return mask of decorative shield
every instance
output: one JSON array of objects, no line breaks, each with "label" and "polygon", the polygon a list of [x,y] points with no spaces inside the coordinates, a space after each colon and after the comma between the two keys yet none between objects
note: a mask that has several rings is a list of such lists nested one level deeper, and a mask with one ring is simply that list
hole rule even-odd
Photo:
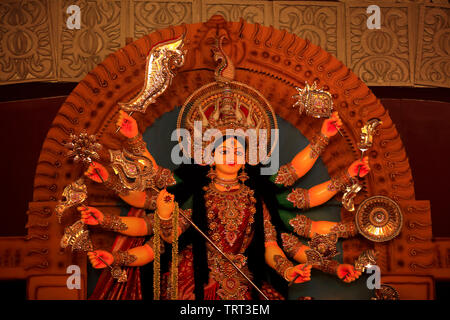
[{"label": "decorative shield", "polygon": [[403,217],[400,208],[396,202],[389,198],[384,196],[373,196],[363,201],[356,212],[355,220],[358,231],[366,238],[375,242],[383,242],[388,241],[396,237],[400,232],[403,222]]}]

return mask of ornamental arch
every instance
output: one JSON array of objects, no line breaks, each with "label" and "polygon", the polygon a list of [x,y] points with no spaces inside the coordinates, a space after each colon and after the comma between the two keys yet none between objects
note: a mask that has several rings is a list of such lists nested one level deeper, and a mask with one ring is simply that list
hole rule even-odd
[{"label": "ornamental arch", "polygon": [[[186,34],[185,47],[188,51],[185,64],[178,72],[169,88],[145,114],[134,114],[142,131],[163,114],[183,104],[184,100],[199,87],[213,80],[214,62],[209,48],[217,35],[226,34],[224,49],[236,65],[236,80],[246,83],[260,91],[270,102],[277,115],[293,125],[309,140],[319,128],[321,122],[303,115],[291,108],[295,87],[316,81],[319,85],[332,94],[335,108],[342,117],[344,138],[333,140],[321,157],[331,175],[359,157],[358,142],[361,128],[367,120],[376,117],[384,122],[377,129],[373,148],[368,152],[372,172],[363,180],[364,188],[355,199],[356,206],[370,195],[387,195],[399,204],[404,216],[404,225],[401,234],[391,242],[374,244],[360,237],[344,241],[344,261],[353,261],[365,248],[374,247],[380,252],[379,264],[385,282],[394,286],[406,278],[420,286],[427,282],[427,298],[434,298],[428,287],[428,282],[432,287],[433,271],[429,256],[423,253],[431,249],[431,218],[429,201],[415,201],[413,181],[407,155],[399,135],[386,110],[365,84],[345,65],[323,49],[290,33],[243,21],[229,22],[220,16],[214,16],[205,23],[187,24],[155,31],[112,53],[83,79],[63,103],[49,130],[41,151],[35,175],[33,201],[29,203],[28,218],[28,235],[23,245],[36,250],[46,250],[47,254],[35,256],[21,274],[28,279],[28,297],[34,299],[54,298],[60,295],[75,299],[86,299],[86,291],[66,292],[66,265],[75,264],[82,266],[83,281],[86,281],[86,258],[81,255],[73,255],[60,249],[59,242],[64,229],[55,217],[54,208],[65,186],[83,174],[81,168],[66,157],[64,143],[68,141],[69,135],[83,130],[96,135],[104,147],[100,157],[107,159],[107,149],[117,149],[123,141],[115,133],[115,123],[119,110],[117,103],[129,100],[140,91],[143,84],[146,57],[152,46],[158,42]],[[101,204],[117,214],[115,195],[94,184],[89,184],[89,203]],[[353,219],[353,214],[342,209],[341,216],[343,220]],[[66,225],[76,216],[74,212],[62,223]],[[48,228],[32,227],[47,222]]]}]

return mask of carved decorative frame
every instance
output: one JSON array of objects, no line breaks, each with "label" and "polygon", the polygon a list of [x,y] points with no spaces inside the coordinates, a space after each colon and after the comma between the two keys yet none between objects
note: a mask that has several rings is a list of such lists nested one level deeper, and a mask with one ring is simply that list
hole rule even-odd
[{"label": "carved decorative frame", "polygon": [[[171,86],[144,115],[134,114],[142,131],[163,114],[182,104],[187,97],[199,87],[213,80],[214,63],[210,56],[210,43],[217,34],[225,34],[229,40],[223,47],[236,65],[236,80],[249,84],[261,92],[270,102],[277,114],[297,128],[309,140],[319,129],[321,122],[298,114],[291,106],[295,87],[316,81],[332,94],[335,106],[344,124],[342,130],[346,138],[334,139],[321,157],[331,175],[345,167],[360,156],[357,147],[361,127],[369,118],[378,117],[384,122],[377,129],[374,145],[369,154],[372,171],[363,181],[364,188],[355,199],[357,205],[369,195],[385,195],[397,201],[403,211],[405,223],[401,234],[391,242],[373,244],[360,237],[344,241],[344,261],[351,261],[365,248],[374,246],[380,253],[379,265],[383,275],[399,274],[432,276],[438,272],[432,245],[431,220],[429,201],[415,201],[414,186],[406,152],[399,135],[386,110],[368,88],[351,70],[325,50],[288,32],[245,22],[228,22],[218,15],[204,23],[188,24],[155,31],[112,53],[83,79],[64,102],[53,122],[44,143],[36,170],[33,199],[29,206],[29,224],[46,223],[48,228],[29,228],[25,246],[47,251],[27,270],[22,270],[21,275],[32,279],[44,275],[64,276],[66,265],[75,264],[85,267],[86,259],[81,255],[73,256],[68,252],[60,251],[59,242],[64,227],[57,222],[53,209],[65,186],[81,175],[82,170],[65,157],[66,150],[63,145],[69,139],[69,135],[85,129],[91,134],[96,134],[104,149],[101,155],[103,160],[109,159],[105,149],[117,149],[122,142],[115,132],[115,124],[118,114],[117,102],[127,101],[138,93],[143,83],[146,56],[155,43],[178,36],[185,32],[187,53],[185,65],[180,69]],[[94,184],[88,184],[90,204],[101,204],[117,214],[115,195]],[[342,220],[353,219],[353,214],[342,209]]]}]

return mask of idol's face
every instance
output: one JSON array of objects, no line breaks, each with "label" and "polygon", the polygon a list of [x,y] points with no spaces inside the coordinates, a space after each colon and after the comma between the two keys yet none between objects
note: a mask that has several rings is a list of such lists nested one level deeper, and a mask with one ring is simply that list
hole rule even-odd
[{"label": "idol's face", "polygon": [[226,140],[215,149],[214,154],[214,163],[216,166],[216,171],[228,175],[233,175],[238,173],[240,169],[244,166],[245,162],[245,150],[241,143],[237,139],[233,138]]}]

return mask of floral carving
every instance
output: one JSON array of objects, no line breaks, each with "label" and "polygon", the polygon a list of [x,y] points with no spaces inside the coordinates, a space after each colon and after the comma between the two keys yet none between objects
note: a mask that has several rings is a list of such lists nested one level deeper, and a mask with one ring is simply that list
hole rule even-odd
[{"label": "floral carving", "polygon": [[435,7],[426,5],[422,7],[420,12],[419,31],[419,39],[417,60],[416,83],[436,86],[438,84],[441,86],[450,87],[450,6]]},{"label": "floral carving", "polygon": [[74,2],[70,0],[63,0],[60,12],[63,24],[58,27],[60,31],[58,35],[59,50],[59,69],[58,71],[60,80],[79,80],[97,65],[105,59],[107,55],[115,51],[124,45],[124,34],[121,29],[120,17],[121,13],[121,0],[105,1],[106,0],[93,1],[78,1],[77,4],[80,8],[81,16],[81,28],[72,30],[65,28],[65,22],[68,16],[65,12],[66,8]]},{"label": "floral carving", "polygon": [[270,25],[272,21],[267,21],[270,19],[271,15],[269,11],[269,3],[266,1],[233,1],[225,0],[219,1],[203,0],[203,19],[205,21],[214,15],[221,15],[228,21],[238,21],[242,18],[249,23],[256,23]]},{"label": "floral carving", "polygon": [[366,25],[368,16],[366,12],[366,7],[361,5],[349,5],[347,9],[347,51],[349,66],[367,85],[407,85],[412,84],[412,77],[413,63],[412,59],[411,30],[412,25],[411,20],[410,6],[401,4],[380,4],[381,12],[380,16],[381,20],[381,29],[368,29]]},{"label": "floral carving", "polygon": [[37,80],[53,80],[55,77],[55,63],[52,54],[52,49],[53,45],[51,34],[49,12],[49,1],[43,0],[36,0],[32,1],[0,1],[0,82],[21,82]]},{"label": "floral carving", "polygon": [[307,2],[301,2],[289,3],[283,2],[274,4],[275,20],[275,27],[281,29],[285,29],[290,32],[295,34],[301,38],[309,40],[312,43],[321,47],[330,53],[339,58],[343,59],[343,47],[338,50],[338,40],[343,41],[342,33],[343,23],[343,4],[339,3],[328,3],[324,4]]},{"label": "floral carving", "polygon": [[137,39],[158,29],[166,28],[172,25],[178,25],[184,23],[190,23],[197,22],[198,18],[198,14],[195,14],[194,5],[194,0],[179,0],[175,2],[173,1],[145,1],[135,0],[133,3],[134,7],[133,8],[134,27],[133,36]]}]

